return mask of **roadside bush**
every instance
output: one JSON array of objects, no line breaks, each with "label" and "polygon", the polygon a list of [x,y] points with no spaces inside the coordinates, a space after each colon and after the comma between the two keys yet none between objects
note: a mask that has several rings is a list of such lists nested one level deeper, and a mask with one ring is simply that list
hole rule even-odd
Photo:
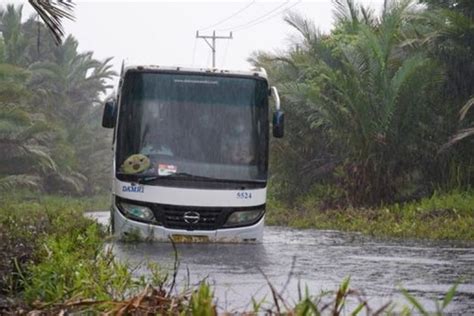
[{"label": "roadside bush", "polygon": [[424,198],[418,201],[385,205],[371,208],[357,208],[349,207],[322,211],[318,206],[320,201],[318,197],[306,196],[298,207],[276,208],[271,208],[272,204],[268,205],[266,218],[268,224],[288,226],[299,228],[332,229],[361,232],[366,234],[386,237],[463,240],[474,240],[474,192],[470,191],[454,191],[449,193],[436,192],[430,197]]},{"label": "roadside bush", "polygon": [[[31,265],[27,270],[28,275],[24,282],[24,296],[29,304],[40,301],[44,304],[61,303],[77,298],[86,298],[98,301],[106,301],[123,300],[128,296],[136,295],[144,289],[148,283],[144,277],[138,278],[132,276],[131,270],[126,264],[118,262],[110,250],[104,250],[104,240],[100,228],[97,224],[89,225],[85,231],[75,230],[70,233],[60,237],[54,235],[47,238],[41,251],[39,264]],[[159,277],[155,277],[151,280],[165,280]],[[158,273],[158,268],[151,271]],[[156,287],[160,284],[152,284]]]},{"label": "roadside bush", "polygon": [[38,261],[40,249],[44,250],[44,239],[49,236],[63,236],[74,232],[78,233],[86,231],[93,222],[83,216],[84,211],[104,208],[105,198],[71,199],[73,198],[51,196],[41,197],[29,192],[11,193],[3,199],[0,208],[0,251],[1,255],[0,260],[0,294],[13,294],[20,290],[18,270],[23,270],[27,265]]},{"label": "roadside bush", "polygon": [[327,184],[314,184],[308,192],[301,196],[297,199],[295,205],[304,209],[316,209],[322,211],[332,209],[339,209],[345,207],[347,204],[347,202],[344,190],[339,187],[335,185]]}]

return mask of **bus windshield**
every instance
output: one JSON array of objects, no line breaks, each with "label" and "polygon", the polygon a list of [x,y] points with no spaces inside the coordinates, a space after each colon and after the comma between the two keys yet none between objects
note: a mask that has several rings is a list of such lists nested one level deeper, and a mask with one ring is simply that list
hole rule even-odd
[{"label": "bus windshield", "polygon": [[225,76],[216,74],[186,74],[128,71],[124,79],[119,111],[119,118],[117,136],[117,172],[135,172],[124,167],[124,163],[133,155],[147,156],[150,165],[136,175],[170,176],[184,174],[205,178],[251,181],[266,180],[267,175],[268,143],[268,87],[266,81],[258,78]]}]

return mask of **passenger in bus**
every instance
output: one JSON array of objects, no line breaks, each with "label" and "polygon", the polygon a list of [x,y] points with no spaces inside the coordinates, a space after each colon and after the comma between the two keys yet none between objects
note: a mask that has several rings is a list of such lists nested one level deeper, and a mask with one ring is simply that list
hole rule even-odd
[{"label": "passenger in bus", "polygon": [[223,141],[223,146],[224,156],[228,162],[239,164],[248,164],[254,161],[255,157],[254,153],[252,149],[252,143],[251,134],[246,128],[243,118],[237,117],[235,122],[228,132]]},{"label": "passenger in bus", "polygon": [[251,163],[254,159],[254,155],[252,153],[250,147],[249,149],[249,145],[237,140],[227,142],[226,155],[231,163],[238,164],[247,164]]},{"label": "passenger in bus", "polygon": [[143,134],[143,146],[140,154],[151,155],[156,155],[175,156],[177,149],[177,141],[176,128],[173,128],[174,122],[163,113],[160,117],[151,115],[145,120],[147,120]]}]

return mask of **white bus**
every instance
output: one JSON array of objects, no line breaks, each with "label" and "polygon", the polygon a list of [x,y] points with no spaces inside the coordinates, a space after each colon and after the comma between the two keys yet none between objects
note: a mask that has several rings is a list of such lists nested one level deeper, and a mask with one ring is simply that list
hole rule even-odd
[{"label": "white bus", "polygon": [[273,114],[273,136],[282,138],[284,118],[276,88],[269,88],[266,73],[263,69],[248,71],[236,71],[153,66],[129,66],[123,68],[116,95],[105,103],[102,125],[107,128],[114,128],[113,150],[114,154],[111,218],[112,232],[119,237],[134,234],[146,239],[166,241],[170,238],[178,242],[260,242],[263,236],[268,168],[270,118],[269,111],[269,95],[274,97],[276,110]]}]

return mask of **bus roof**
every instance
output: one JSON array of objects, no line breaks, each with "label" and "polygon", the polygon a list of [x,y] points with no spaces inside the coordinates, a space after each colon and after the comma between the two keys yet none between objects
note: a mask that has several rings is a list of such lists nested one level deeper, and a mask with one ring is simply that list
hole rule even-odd
[{"label": "bus roof", "polygon": [[124,67],[122,75],[130,70],[143,71],[161,71],[173,72],[202,73],[220,73],[228,75],[253,76],[257,76],[262,78],[267,79],[267,74],[264,68],[258,68],[246,70],[233,70],[213,68],[198,68],[175,66],[146,65],[128,65]]}]

